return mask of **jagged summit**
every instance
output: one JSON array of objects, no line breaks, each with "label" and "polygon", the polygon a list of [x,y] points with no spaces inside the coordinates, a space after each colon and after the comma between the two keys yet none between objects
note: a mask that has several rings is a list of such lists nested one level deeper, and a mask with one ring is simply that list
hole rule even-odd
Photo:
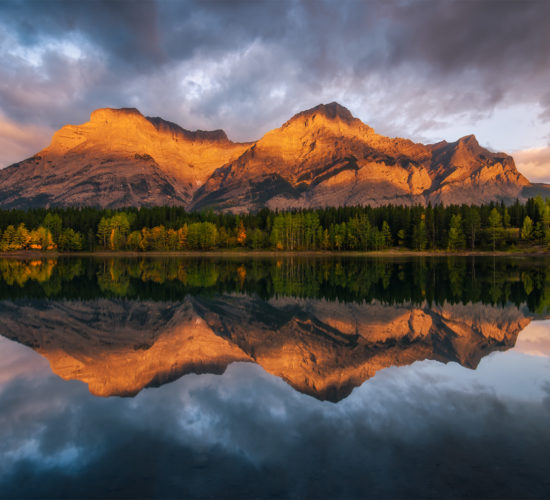
[{"label": "jagged summit", "polygon": [[312,117],[316,115],[320,115],[331,120],[339,119],[347,123],[351,123],[357,120],[347,108],[336,102],[332,102],[328,104],[321,104],[309,109],[298,113],[291,118],[287,123],[289,123],[297,119]]},{"label": "jagged summit", "polygon": [[299,113],[255,142],[233,143],[223,130],[191,131],[159,117],[146,117],[136,108],[104,108],[93,111],[89,122],[79,125],[66,125],[55,133],[49,146],[32,157],[0,171],[0,206],[15,208],[58,205],[93,205],[105,207],[165,205],[182,205],[190,209],[210,208],[235,211],[255,210],[265,206],[279,209],[368,204],[464,203],[524,199],[534,188],[517,170],[511,157],[503,153],[494,153],[480,146],[475,136],[469,135],[450,143],[445,141],[430,145],[417,144],[407,139],[390,138],[377,134],[342,105],[334,102],[319,105]]},{"label": "jagged summit", "polygon": [[478,145],[479,147],[479,144],[475,135],[474,134],[470,134],[460,138],[458,141],[460,143],[465,143],[469,144]]},{"label": "jagged summit", "polygon": [[90,123],[106,125],[121,124],[127,126],[132,122],[143,126],[146,120],[155,127],[158,132],[174,134],[181,138],[192,141],[217,141],[230,142],[225,132],[220,129],[211,131],[197,130],[194,131],[188,130],[175,123],[163,119],[159,117],[153,117],[145,116],[136,108],[101,108],[92,112],[90,118]]}]

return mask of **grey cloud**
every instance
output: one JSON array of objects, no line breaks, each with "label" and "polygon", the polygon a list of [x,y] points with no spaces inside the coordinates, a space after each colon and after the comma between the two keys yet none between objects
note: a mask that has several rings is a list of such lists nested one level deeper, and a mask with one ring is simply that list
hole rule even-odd
[{"label": "grey cloud", "polygon": [[157,19],[157,3],[153,0],[141,0],[137,2],[99,0],[79,2],[50,0],[23,1],[3,2],[0,8],[0,16],[15,29],[19,43],[27,47],[31,47],[45,43],[51,38],[59,38],[70,34],[79,33],[99,47],[110,57],[115,59],[117,65],[132,64],[144,68],[148,64],[154,64],[164,59],[160,45],[160,34]]},{"label": "grey cloud", "polygon": [[[233,139],[253,140],[299,111],[322,102],[338,100],[382,133],[420,138],[461,117],[475,121],[490,114],[497,106],[521,103],[540,103],[544,120],[550,113],[546,84],[550,79],[550,36],[546,25],[550,10],[548,2],[375,1],[367,2],[322,0],[169,2],[148,0],[137,2],[53,1],[0,3],[0,31],[28,50],[46,46],[50,40],[69,41],[83,48],[80,58],[72,59],[61,54],[46,53],[38,66],[32,66],[3,47],[0,56],[0,106],[4,114],[19,121],[57,128],[63,123],[85,121],[94,107],[138,106],[146,114],[162,116],[189,128],[224,128]],[[192,77],[202,72],[203,82]]]},{"label": "grey cloud", "polygon": [[[546,122],[550,121],[550,91],[549,91],[544,94],[543,94],[541,98],[540,103],[543,109],[543,110],[540,116],[543,120],[548,121]],[[550,138],[550,133],[549,136]]]},{"label": "grey cloud", "polygon": [[545,2],[536,0],[523,2],[445,2],[431,1],[403,3],[388,10],[396,29],[392,30],[388,33],[391,50],[389,61],[393,63],[407,62],[412,59],[425,62],[436,71],[456,73],[462,69],[471,68],[484,69],[488,66],[503,71],[544,70],[544,64],[548,62],[550,57],[544,49],[550,42],[550,38],[542,20],[549,13],[549,5]]}]

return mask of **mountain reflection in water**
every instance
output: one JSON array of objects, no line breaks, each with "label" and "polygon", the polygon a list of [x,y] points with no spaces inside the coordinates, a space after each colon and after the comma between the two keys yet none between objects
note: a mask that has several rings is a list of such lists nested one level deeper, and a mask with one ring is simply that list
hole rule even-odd
[{"label": "mountain reflection in water", "polygon": [[239,260],[235,259],[70,259],[29,261],[1,260],[0,267],[3,283],[0,310],[3,336],[31,347],[49,360],[53,372],[63,378],[84,381],[92,394],[100,396],[135,396],[142,388],[162,385],[189,373],[223,373],[231,362],[254,362],[297,390],[321,400],[339,401],[381,369],[426,360],[453,361],[472,369],[490,352],[514,347],[518,335],[535,316],[542,317],[548,300],[547,266],[542,262],[537,266],[521,260],[463,259],[366,260],[362,259],[292,259]]},{"label": "mountain reflection in water", "polygon": [[438,258],[398,259],[332,258],[209,258],[151,258],[0,260],[0,498],[549,498],[548,453],[550,446],[550,321],[545,321],[550,301],[550,268],[546,259]]}]

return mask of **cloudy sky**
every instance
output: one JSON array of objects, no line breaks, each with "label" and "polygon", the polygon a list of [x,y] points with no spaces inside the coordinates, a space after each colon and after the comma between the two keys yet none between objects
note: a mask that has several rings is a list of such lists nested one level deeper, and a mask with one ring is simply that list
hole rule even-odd
[{"label": "cloudy sky", "polygon": [[380,133],[429,142],[475,133],[482,145],[514,154],[520,169],[533,181],[550,181],[550,2],[545,0],[381,1],[320,0],[212,1],[5,1],[0,2],[0,167],[25,158],[48,144],[53,131],[65,124],[86,122],[92,110],[101,107],[138,107],[145,115],[160,116],[190,129],[224,129],[233,140],[255,140],[297,112],[324,102],[338,101]]}]

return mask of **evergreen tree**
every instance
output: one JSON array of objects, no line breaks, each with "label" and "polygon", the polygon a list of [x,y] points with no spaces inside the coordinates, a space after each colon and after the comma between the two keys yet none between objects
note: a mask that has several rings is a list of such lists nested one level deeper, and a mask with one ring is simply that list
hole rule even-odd
[{"label": "evergreen tree", "polygon": [[475,249],[476,245],[477,234],[481,227],[481,218],[477,207],[471,205],[466,212],[466,216],[464,221],[468,236],[469,245],[472,250]]},{"label": "evergreen tree", "polygon": [[[427,245],[428,241],[426,226],[425,220],[422,219],[414,226],[412,234],[412,243],[413,249],[421,251],[425,249]],[[400,230],[403,234],[401,240],[404,239],[404,231]]]},{"label": "evergreen tree", "polygon": [[457,214],[452,216],[449,229],[448,240],[448,249],[463,249],[465,245],[465,238],[463,233],[462,224],[462,219],[461,215]]},{"label": "evergreen tree", "polygon": [[547,204],[545,204],[542,210],[541,217],[542,228],[543,234],[543,240],[544,244],[550,244],[550,206]]},{"label": "evergreen tree", "polygon": [[506,207],[504,207],[503,212],[503,226],[506,228],[510,227],[511,218],[509,213]]},{"label": "evergreen tree", "polygon": [[492,242],[493,244],[493,250],[495,250],[497,240],[500,236],[502,228],[502,219],[500,214],[496,208],[493,208],[490,213],[488,220]]},{"label": "evergreen tree", "polygon": [[59,238],[58,247],[60,251],[77,251],[82,250],[83,244],[83,237],[81,233],[75,231],[71,228],[64,228]]},{"label": "evergreen tree", "polygon": [[402,228],[400,229],[399,229],[397,233],[398,243],[399,246],[404,246],[405,242],[406,234],[405,230]]},{"label": "evergreen tree", "polygon": [[42,226],[49,230],[55,243],[57,243],[59,237],[60,237],[62,229],[62,221],[61,217],[57,214],[47,213],[43,221]]},{"label": "evergreen tree", "polygon": [[390,227],[386,220],[384,220],[382,225],[381,234],[383,248],[387,248],[391,246],[392,244],[392,236]]}]

